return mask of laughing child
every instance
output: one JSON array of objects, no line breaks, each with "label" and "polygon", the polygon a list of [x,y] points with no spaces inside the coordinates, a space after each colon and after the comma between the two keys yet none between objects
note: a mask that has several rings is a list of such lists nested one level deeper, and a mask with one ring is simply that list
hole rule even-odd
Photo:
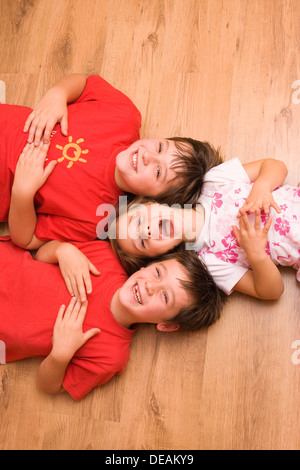
[{"label": "laughing child", "polygon": [[37,249],[46,241],[54,239],[64,241],[86,241],[95,239],[97,224],[102,220],[97,208],[102,204],[115,204],[120,194],[126,193],[159,197],[164,198],[167,191],[180,203],[191,202],[200,194],[203,175],[213,166],[221,163],[221,159],[208,144],[186,138],[139,140],[141,115],[131,100],[96,74],[86,78],[79,74],[72,74],[64,78],[48,91],[34,110],[20,106],[0,105],[0,154],[1,158],[0,175],[0,223],[9,220],[10,236],[15,245],[28,249]]},{"label": "laughing child", "polygon": [[[44,263],[34,260],[29,251],[21,249],[8,241],[0,243],[1,268],[0,273],[0,340],[6,344],[6,362],[37,356],[43,359],[39,367],[37,378],[38,387],[44,392],[55,393],[66,391],[76,400],[80,400],[95,387],[104,384],[115,375],[123,372],[129,359],[131,342],[138,323],[154,323],[160,331],[169,332],[180,329],[193,330],[209,326],[219,318],[223,302],[222,296],[205,267],[200,264],[196,256],[176,255],[167,256],[128,277],[111,249],[110,244],[104,241],[96,241],[73,245],[52,241],[42,246],[36,256]],[[71,300],[58,266],[46,263],[55,263],[64,269],[76,256],[87,257],[101,270],[101,275],[93,280],[93,291],[88,302],[80,303],[75,297]]]},{"label": "laughing child", "polygon": [[282,161],[270,159],[261,160],[243,165],[235,158],[211,169],[205,176],[201,195],[196,207],[185,208],[160,205],[154,201],[135,199],[127,211],[119,214],[116,223],[115,237],[111,237],[111,241],[122,262],[135,269],[148,258],[157,256],[180,247],[194,250],[200,259],[207,267],[219,288],[228,294],[237,291],[262,299],[279,299],[284,289],[281,275],[277,265],[290,266],[297,270],[297,279],[300,280],[300,192],[298,187],[287,185],[282,186],[288,171]]}]

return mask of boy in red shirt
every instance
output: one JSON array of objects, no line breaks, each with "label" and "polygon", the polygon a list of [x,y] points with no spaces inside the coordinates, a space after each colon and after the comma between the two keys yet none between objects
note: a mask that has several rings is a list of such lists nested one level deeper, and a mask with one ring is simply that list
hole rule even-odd
[{"label": "boy in red shirt", "polygon": [[[86,241],[96,239],[96,228],[103,214],[97,216],[97,208],[104,203],[115,205],[122,192],[154,196],[161,195],[172,186],[179,203],[189,202],[191,196],[196,201],[201,188],[202,175],[212,166],[221,162],[211,147],[207,144],[189,139],[158,139],[138,140],[141,121],[140,113],[129,98],[96,75],[86,78],[78,73],[64,78],[48,91],[34,110],[19,106],[0,105],[0,222],[7,221],[10,206],[9,223],[11,237],[15,244],[28,249],[36,249],[47,240]],[[32,175],[33,168],[40,172],[39,184],[29,190],[26,182]],[[39,154],[39,168],[34,167]],[[32,144],[23,151],[26,141]]]},{"label": "boy in red shirt", "polygon": [[113,253],[109,243],[102,241],[87,242],[76,246],[55,241],[43,245],[37,253],[37,260],[58,263],[64,273],[69,263],[77,257],[92,260],[101,271],[101,276],[94,277],[93,290],[88,303],[79,303],[74,297],[66,310],[61,304],[67,305],[70,298],[58,266],[34,260],[29,252],[21,249],[9,241],[0,243],[0,339],[6,347],[6,362],[36,356],[44,358],[38,370],[37,381],[39,388],[45,392],[54,393],[65,390],[76,400],[80,400],[91,390],[124,371],[130,354],[130,346],[137,323],[155,323],[160,331],[174,331],[178,329],[196,329],[207,327],[219,318],[222,298],[211,277],[194,254],[188,253],[169,255],[128,277]]}]

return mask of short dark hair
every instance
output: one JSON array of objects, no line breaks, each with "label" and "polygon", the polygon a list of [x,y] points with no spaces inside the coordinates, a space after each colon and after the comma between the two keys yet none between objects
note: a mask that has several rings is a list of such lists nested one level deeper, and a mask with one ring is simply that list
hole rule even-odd
[{"label": "short dark hair", "polygon": [[183,137],[173,137],[167,139],[174,142],[178,152],[175,156],[175,162],[171,165],[177,174],[174,180],[179,179],[179,184],[170,185],[167,189],[154,198],[159,202],[163,202],[171,205],[177,203],[181,205],[188,204],[195,204],[200,196],[203,184],[205,174],[213,167],[224,162],[219,149],[215,149],[210,143]]},{"label": "short dark hair", "polygon": [[192,299],[191,304],[184,307],[179,311],[177,315],[168,321],[179,324],[181,330],[192,331],[207,328],[213,324],[220,318],[223,307],[227,300],[227,295],[218,288],[207,268],[198,257],[194,251],[185,250],[178,252],[167,254],[149,262],[158,262],[174,259],[182,266],[184,271],[187,276],[188,280],[179,280],[182,286]]}]

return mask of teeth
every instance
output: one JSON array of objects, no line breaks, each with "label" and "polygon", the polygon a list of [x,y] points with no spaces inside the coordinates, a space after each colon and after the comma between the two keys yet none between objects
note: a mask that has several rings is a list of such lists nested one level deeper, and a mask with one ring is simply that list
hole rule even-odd
[{"label": "teeth", "polygon": [[137,169],[137,164],[136,166],[137,160],[137,154],[136,152],[133,156],[132,161],[133,161],[133,165],[135,170]]},{"label": "teeth", "polygon": [[140,296],[138,292],[138,289],[137,284],[135,284],[133,289],[135,298],[139,304],[143,304],[142,303]]}]

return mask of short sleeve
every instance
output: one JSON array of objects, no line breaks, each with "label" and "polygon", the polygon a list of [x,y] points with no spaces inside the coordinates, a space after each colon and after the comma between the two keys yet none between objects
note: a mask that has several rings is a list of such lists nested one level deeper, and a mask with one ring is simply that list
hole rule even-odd
[{"label": "short sleeve", "polygon": [[226,184],[229,182],[236,182],[251,183],[251,182],[243,166],[238,158],[234,158],[214,167],[206,174],[204,178],[204,182],[209,182],[222,184]]},{"label": "short sleeve", "polygon": [[74,357],[66,370],[66,374],[63,383],[63,388],[76,400],[81,400],[93,389],[107,382],[116,374],[122,373],[125,368],[118,370],[114,370],[111,368],[105,367],[105,364],[88,358],[82,358]]},{"label": "short sleeve", "polygon": [[92,75],[87,78],[86,86],[80,97],[74,103],[79,103],[87,101],[99,101],[122,102],[126,102],[131,103],[131,100],[123,93],[119,90],[114,87],[101,77],[98,75]]},{"label": "short sleeve", "polygon": [[224,292],[229,295],[233,292],[233,288],[249,269],[246,267],[241,265],[223,261],[213,254],[211,253],[207,253],[205,254],[199,255],[199,257],[207,267],[217,286]]}]

